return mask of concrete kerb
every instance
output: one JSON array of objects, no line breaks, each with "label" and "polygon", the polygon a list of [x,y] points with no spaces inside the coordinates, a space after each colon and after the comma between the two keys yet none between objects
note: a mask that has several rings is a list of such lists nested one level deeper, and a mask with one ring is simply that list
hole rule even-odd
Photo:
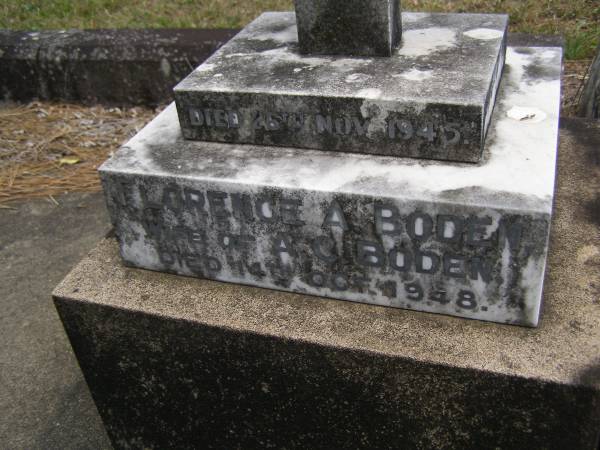
[{"label": "concrete kerb", "polygon": [[118,30],[64,30],[35,32],[0,30],[0,100],[29,101],[33,99],[78,102],[88,104],[101,103],[105,104],[154,105],[166,102],[171,98],[171,88],[195,67],[236,34],[236,30],[183,29],[135,30]]},{"label": "concrete kerb", "polygon": [[[110,105],[154,105],[172,101],[172,87],[189,74],[192,69],[201,63],[239,31],[231,29],[148,29],[124,30],[63,30],[32,32],[26,31],[0,30],[0,100],[28,102],[35,99],[76,102],[88,104],[100,103]],[[509,34],[508,45],[547,46],[562,46],[564,42],[560,36],[538,36],[519,33]]]}]

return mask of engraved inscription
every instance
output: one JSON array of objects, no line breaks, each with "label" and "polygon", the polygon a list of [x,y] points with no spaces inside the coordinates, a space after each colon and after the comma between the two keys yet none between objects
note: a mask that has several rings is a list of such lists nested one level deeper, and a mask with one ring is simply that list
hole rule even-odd
[{"label": "engraved inscription", "polygon": [[[369,138],[372,119],[355,116],[315,113],[311,114],[291,112],[255,111],[245,115],[239,111],[208,108],[188,108],[188,114],[191,125],[195,127],[224,130],[245,127],[251,128],[254,132],[259,131],[268,133],[273,132],[306,133],[314,135]],[[387,139],[391,142],[405,142],[417,140],[432,144],[444,149],[466,143],[461,133],[459,123],[442,121],[438,123],[405,118],[392,117],[385,120],[385,132],[378,135],[378,139],[382,138]]]},{"label": "engraved inscription", "polygon": [[[472,212],[461,214],[431,211],[397,204],[387,200],[372,199],[350,204],[344,199],[317,200],[267,191],[245,193],[185,187],[172,184],[146,189],[143,185],[120,185],[110,196],[114,205],[121,207],[125,199],[121,192],[127,192],[128,206],[123,212],[133,222],[141,223],[144,234],[141,241],[153,248],[160,263],[168,270],[230,281],[255,282],[266,286],[333,295],[342,294],[349,299],[378,298],[381,303],[420,309],[463,311],[486,311],[489,306],[488,289],[509,291],[520,283],[518,272],[528,264],[532,249],[522,246],[531,230],[528,220],[517,214],[505,215]],[[118,230],[124,237],[128,230]]]}]

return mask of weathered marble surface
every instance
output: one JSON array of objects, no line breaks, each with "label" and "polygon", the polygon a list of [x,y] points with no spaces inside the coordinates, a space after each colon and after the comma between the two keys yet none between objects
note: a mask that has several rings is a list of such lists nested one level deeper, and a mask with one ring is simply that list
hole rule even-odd
[{"label": "weathered marble surface", "polygon": [[125,262],[138,267],[342,299],[495,321],[534,326],[538,323],[554,185],[560,89],[561,50],[557,48],[509,48],[507,70],[481,165],[419,161],[399,158],[294,149],[195,142],[182,139],[174,105],[168,108],[99,169]]},{"label": "weathered marble surface", "polygon": [[304,54],[344,55],[349,56],[390,56],[400,42],[402,29],[400,0],[346,0],[342,2],[338,0],[294,0],[298,30],[298,38],[300,51]]},{"label": "weathered marble surface", "polygon": [[304,56],[299,53],[295,15],[291,13],[264,13],[178,85],[174,91],[184,138],[196,140],[255,144],[471,162],[479,161],[505,57],[507,15],[403,13],[403,39],[400,48],[390,58],[354,58],[339,56]]}]

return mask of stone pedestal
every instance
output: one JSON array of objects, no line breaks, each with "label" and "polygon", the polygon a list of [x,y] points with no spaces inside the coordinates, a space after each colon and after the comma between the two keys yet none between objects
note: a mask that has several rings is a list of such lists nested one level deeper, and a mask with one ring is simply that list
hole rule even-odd
[{"label": "stone pedestal", "polygon": [[[304,55],[300,52],[294,12],[264,13],[194,71],[174,89],[183,136],[187,139],[218,142],[255,144],[315,149],[327,151],[351,152],[479,163],[504,65],[508,19],[506,15],[480,14],[442,14],[402,13],[403,32],[402,45],[389,57],[364,57]],[[340,4],[343,9],[347,2],[330,2]]]},{"label": "stone pedestal", "polygon": [[295,0],[299,47],[301,52],[305,54],[333,54],[351,56],[391,56],[393,51],[400,43],[402,26],[401,17],[400,0],[347,0],[343,2],[336,0]]},{"label": "stone pedestal", "polygon": [[538,323],[553,197],[560,96],[561,49],[515,47],[507,51],[508,72],[503,79],[483,161],[476,165],[311,150],[188,141],[183,139],[174,106],[168,108],[101,167],[101,177],[124,261],[137,267],[341,299],[531,326]]},{"label": "stone pedestal", "polygon": [[545,293],[545,315],[536,330],[274,291],[123,267],[115,240],[105,240],[64,280],[54,293],[57,307],[115,448],[524,448],[597,449],[600,426],[600,309],[598,302],[600,284],[597,210],[600,174],[597,155],[598,133],[592,134],[587,126],[568,123],[561,137],[558,187]]}]

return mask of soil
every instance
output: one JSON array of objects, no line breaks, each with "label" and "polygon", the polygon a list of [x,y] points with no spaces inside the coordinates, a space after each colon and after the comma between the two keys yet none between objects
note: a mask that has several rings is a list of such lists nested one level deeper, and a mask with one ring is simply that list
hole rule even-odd
[{"label": "soil", "polygon": [[36,102],[27,105],[9,104],[0,105],[0,207],[10,207],[6,204],[16,200],[34,197],[46,197],[51,201],[56,202],[55,196],[66,192],[81,191],[98,191],[100,187],[96,170],[108,156],[144,126],[158,111],[150,108],[125,108],[85,107],[76,105],[43,103]]}]

